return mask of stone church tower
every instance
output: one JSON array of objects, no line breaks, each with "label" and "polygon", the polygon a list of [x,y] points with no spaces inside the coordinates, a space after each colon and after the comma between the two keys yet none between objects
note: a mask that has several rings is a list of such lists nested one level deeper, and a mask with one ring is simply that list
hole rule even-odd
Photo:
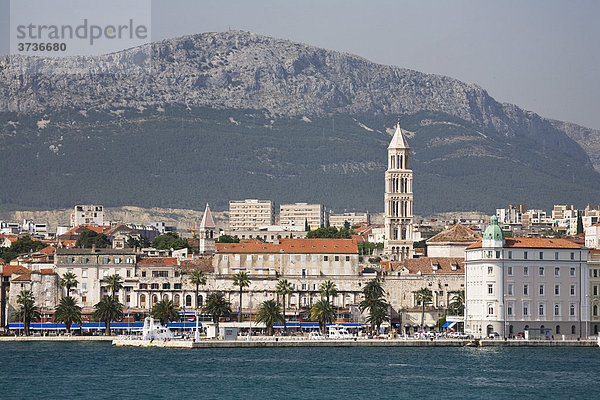
[{"label": "stone church tower", "polygon": [[390,255],[390,260],[400,260],[413,257],[413,192],[412,187],[413,173],[410,167],[410,149],[403,134],[398,121],[394,135],[388,147],[388,167],[385,173],[385,230],[384,253]]},{"label": "stone church tower", "polygon": [[205,210],[199,229],[199,250],[200,254],[213,254],[215,250],[215,243],[214,232],[216,227],[208,204],[207,203]]}]

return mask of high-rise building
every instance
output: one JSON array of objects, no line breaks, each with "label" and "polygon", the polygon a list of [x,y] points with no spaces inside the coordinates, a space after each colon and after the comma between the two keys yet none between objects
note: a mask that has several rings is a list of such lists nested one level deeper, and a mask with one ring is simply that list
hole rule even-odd
[{"label": "high-rise building", "polygon": [[293,204],[284,204],[280,205],[280,220],[279,224],[290,229],[296,228],[304,231],[307,226],[310,230],[314,230],[324,226],[324,206],[321,204],[295,203]]},{"label": "high-rise building", "polygon": [[73,227],[81,225],[97,225],[99,226],[104,224],[104,219],[103,206],[99,205],[77,205],[74,207],[74,211],[71,215],[71,226]]},{"label": "high-rise building", "polygon": [[233,200],[229,202],[229,230],[232,231],[242,230],[249,231],[258,230],[262,227],[269,226],[274,224],[274,218],[273,205],[272,201],[268,200],[247,199],[245,200]]},{"label": "high-rise building", "polygon": [[410,167],[410,150],[398,121],[394,135],[388,147],[388,167],[385,173],[385,229],[384,252],[390,255],[391,260],[401,260],[413,257],[413,192],[412,187],[413,173]]}]

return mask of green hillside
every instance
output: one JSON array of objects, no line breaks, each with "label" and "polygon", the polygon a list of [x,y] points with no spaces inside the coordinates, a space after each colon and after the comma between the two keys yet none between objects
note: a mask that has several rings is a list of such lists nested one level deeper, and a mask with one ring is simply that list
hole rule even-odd
[{"label": "green hillside", "polygon": [[[393,126],[396,116],[366,117],[343,115],[307,119],[285,117],[273,118],[261,110],[224,110],[167,105],[164,109],[122,110],[115,112],[88,112],[86,116],[76,110],[56,112],[49,116],[41,114],[16,115],[12,113],[0,113],[0,208],[43,208],[69,207],[77,203],[98,203],[107,206],[132,205],[201,209],[207,201],[215,209],[225,209],[230,199],[257,198],[271,199],[278,203],[302,201],[319,202],[336,211],[353,210],[381,211],[383,207],[383,185],[387,145],[391,137],[385,129]],[[523,137],[507,137],[492,131],[479,131],[466,121],[438,112],[420,112],[400,117],[413,151],[415,214],[460,210],[489,211],[512,202],[524,202],[533,207],[548,208],[555,203],[572,203],[580,205],[597,202],[600,194],[600,175],[579,160],[545,149],[544,145]]]}]

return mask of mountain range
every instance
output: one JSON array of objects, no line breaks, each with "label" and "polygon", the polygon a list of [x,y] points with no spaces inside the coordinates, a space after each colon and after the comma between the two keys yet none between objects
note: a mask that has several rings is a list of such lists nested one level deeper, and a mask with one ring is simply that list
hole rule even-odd
[{"label": "mountain range", "polygon": [[[391,130],[398,117],[412,147],[416,214],[466,210],[490,211],[510,203],[526,203],[537,208],[548,208],[557,202],[582,205],[595,202],[600,194],[600,132],[566,122],[551,120],[513,105],[496,102],[482,87],[450,78],[374,63],[357,56],[241,31],[226,31],[170,39],[98,57],[56,58],[5,56],[0,61],[0,208],[59,208],[81,203],[99,203],[108,206],[131,205],[202,209],[207,200],[215,209],[225,209],[229,199],[267,198],[279,203],[300,201],[319,202],[336,211],[357,209],[379,211],[383,208],[383,173]],[[76,72],[91,65],[93,72]]]}]

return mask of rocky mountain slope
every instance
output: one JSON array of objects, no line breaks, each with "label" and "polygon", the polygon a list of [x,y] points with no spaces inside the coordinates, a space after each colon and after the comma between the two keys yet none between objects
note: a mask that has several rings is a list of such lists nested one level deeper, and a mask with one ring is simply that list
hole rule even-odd
[{"label": "rocky mountain slope", "polygon": [[[4,154],[20,151],[0,161],[3,175],[20,170],[0,183],[0,204],[43,205],[69,205],[78,198],[102,199],[108,205],[174,206],[195,208],[197,197],[214,199],[224,208],[229,197],[271,197],[276,201],[323,201],[336,208],[380,209],[383,201],[371,191],[382,191],[387,132],[399,114],[413,135],[410,140],[415,152],[415,174],[423,174],[414,191],[432,198],[421,203],[421,212],[500,207],[505,200],[547,204],[560,201],[592,201],[594,195],[586,189],[600,182],[600,176],[592,168],[592,160],[580,145],[594,142],[597,132],[571,124],[548,120],[512,105],[498,103],[480,87],[449,78],[371,62],[360,57],[245,32],[231,31],[196,35],[163,41],[101,57],[68,59],[5,57],[0,60],[0,147]],[[18,184],[19,180],[29,181],[50,192],[52,200],[43,201]],[[210,183],[218,181],[221,188],[194,187],[201,177]],[[474,186],[493,176],[499,182],[484,190]],[[80,65],[93,65],[94,73],[76,73]],[[355,194],[351,181],[368,192]],[[475,172],[481,174],[469,182],[465,177]],[[595,165],[600,159],[590,146]],[[457,190],[451,195],[442,195],[439,191]],[[35,168],[47,168],[40,173],[29,172]],[[468,165],[476,170],[460,170]],[[326,193],[333,187],[338,193]]]}]

